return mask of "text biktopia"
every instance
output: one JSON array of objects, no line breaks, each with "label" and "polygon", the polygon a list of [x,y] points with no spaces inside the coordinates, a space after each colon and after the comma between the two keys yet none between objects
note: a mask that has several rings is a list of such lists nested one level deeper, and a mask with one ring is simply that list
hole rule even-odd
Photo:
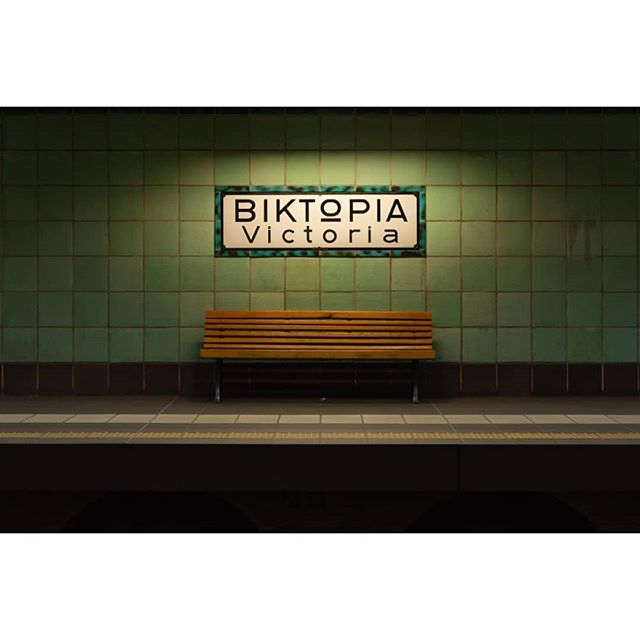
[{"label": "text biktopia", "polygon": [[[276,198],[273,206],[269,207],[269,200],[264,199],[261,213],[261,221],[266,223],[270,221],[279,222],[285,214],[289,219],[293,223],[300,221],[309,222],[311,214],[311,205],[319,202],[316,198],[294,198],[284,199]],[[343,215],[350,222],[354,221],[358,215],[368,214],[371,210],[371,200],[359,198],[349,198],[348,207],[344,207],[338,199],[326,198],[319,201],[320,221],[325,222],[341,222]],[[386,213],[383,213],[382,199],[376,198],[375,218],[376,222],[388,222],[394,219],[400,219],[407,223],[407,217],[402,207],[400,199],[395,198],[390,205],[385,205]],[[239,223],[256,221],[256,200],[237,198],[235,202],[235,221]]]},{"label": "text biktopia", "polygon": [[[314,236],[314,230],[321,238],[321,242],[328,245],[339,244],[351,245],[361,243],[371,243],[373,238],[371,223],[407,223],[408,220],[400,199],[370,199],[351,197],[347,202],[332,198],[299,197],[299,198],[276,198],[271,200],[263,199],[261,208],[254,199],[246,198],[235,199],[234,220],[241,225],[242,231],[248,243],[252,245],[259,239],[269,245],[274,240],[273,233],[277,234],[279,240],[287,244],[301,243],[308,245],[316,245],[320,240]],[[383,228],[379,230],[381,241],[386,244],[394,244],[398,242],[398,230],[393,228]],[[254,223],[276,223],[293,223],[295,228],[286,228],[278,227],[275,233],[270,224],[264,225]],[[299,223],[311,223],[334,225],[319,229],[308,224],[302,227]]]}]

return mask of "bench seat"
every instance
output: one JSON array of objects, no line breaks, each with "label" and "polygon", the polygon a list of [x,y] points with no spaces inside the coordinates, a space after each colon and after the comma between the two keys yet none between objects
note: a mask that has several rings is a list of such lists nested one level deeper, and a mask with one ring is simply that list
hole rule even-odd
[{"label": "bench seat", "polygon": [[[432,340],[432,321],[430,312],[300,311],[205,311],[204,342],[200,351],[200,357],[216,360],[216,369],[214,395],[219,402],[220,361],[226,359],[295,359],[320,360],[326,359],[353,360],[413,360],[415,374],[417,361],[434,359],[436,355]],[[414,379],[414,400],[417,396],[416,382]]]}]

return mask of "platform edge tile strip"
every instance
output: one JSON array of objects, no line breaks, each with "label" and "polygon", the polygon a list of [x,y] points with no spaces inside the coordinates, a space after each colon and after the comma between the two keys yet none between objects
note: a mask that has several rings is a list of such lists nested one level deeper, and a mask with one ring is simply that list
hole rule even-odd
[{"label": "platform edge tile strip", "polygon": [[241,423],[246,424],[345,424],[388,424],[506,424],[640,424],[640,414],[429,414],[196,414],[138,413],[83,414],[65,413],[0,413],[0,424],[39,423],[111,423],[132,424],[149,423],[186,424],[190,423],[207,424]]}]

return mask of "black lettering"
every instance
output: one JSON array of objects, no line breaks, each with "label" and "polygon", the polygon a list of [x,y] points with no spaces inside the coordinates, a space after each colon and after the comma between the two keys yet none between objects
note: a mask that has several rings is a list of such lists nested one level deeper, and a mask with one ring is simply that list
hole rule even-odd
[{"label": "black lettering", "polygon": [[349,243],[352,243],[353,241],[353,235],[356,233],[358,233],[362,230],[358,229],[350,229],[349,232]]},{"label": "black lettering", "polygon": [[271,226],[268,226],[267,229],[267,243],[270,244],[271,242]]},{"label": "black lettering", "polygon": [[[255,208],[256,204],[254,200],[248,199],[235,199],[235,222],[252,222],[255,218]],[[249,214],[249,217],[241,217],[240,213],[241,214]],[[249,205],[244,207],[240,205]]]},{"label": "black lettering", "polygon": [[[354,214],[364,214],[368,212],[370,208],[370,204],[367,200],[363,199],[350,199],[350,206],[349,221],[352,222],[354,221]],[[364,205],[364,208],[356,209],[355,204],[360,203]]]},{"label": "black lettering", "polygon": [[291,221],[295,223],[296,221],[294,217],[288,209],[288,207],[292,205],[295,201],[295,199],[291,199],[283,206],[281,206],[279,197],[276,201],[276,222],[279,222],[284,214],[288,215]]},{"label": "black lettering", "polygon": [[287,229],[283,231],[282,236],[283,241],[287,243],[292,243],[295,241],[292,239],[287,239],[287,234],[293,234],[295,230],[291,229]]},{"label": "black lettering", "polygon": [[260,229],[260,228],[259,224],[255,229],[252,236],[247,232],[247,228],[243,224],[242,229],[249,243],[253,243],[255,240],[257,236]]},{"label": "black lettering", "polygon": [[383,240],[383,241],[387,243],[397,243],[398,241],[398,234],[397,230],[387,229],[386,228],[384,233]]},{"label": "black lettering", "polygon": [[[395,218],[405,220],[403,221],[408,222],[407,218],[403,210],[400,200],[396,198],[393,203],[391,208],[387,216],[386,223]],[[399,214],[395,214],[393,213],[396,208],[400,209],[399,210]]]},{"label": "black lettering", "polygon": [[[337,237],[337,232],[333,229],[327,229],[323,232],[322,236],[325,243],[330,244],[336,241]],[[329,234],[333,235],[332,236],[331,239],[328,238]]]},{"label": "black lettering", "polygon": [[[321,214],[328,217],[324,218],[320,218],[322,222],[339,222],[339,218],[335,217],[340,215],[341,209],[341,205],[339,201],[334,199],[327,199],[321,201],[320,208]],[[336,207],[334,211],[328,211],[326,207],[331,203]]]},{"label": "black lettering", "polygon": [[304,220],[305,222],[309,222],[309,205],[314,202],[314,199],[304,199],[300,198],[299,202],[304,204],[305,205],[304,214]]},{"label": "black lettering", "polygon": [[308,224],[303,230],[306,236],[306,240],[309,244],[312,242],[311,237],[311,232],[312,230],[310,226]]},{"label": "black lettering", "polygon": [[367,238],[368,242],[371,242],[372,240],[371,226],[368,226],[367,229]]}]

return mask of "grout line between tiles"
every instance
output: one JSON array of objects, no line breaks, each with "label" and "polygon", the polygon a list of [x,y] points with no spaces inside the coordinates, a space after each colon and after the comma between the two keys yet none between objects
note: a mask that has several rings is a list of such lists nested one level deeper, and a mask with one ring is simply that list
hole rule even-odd
[{"label": "grout line between tiles", "polygon": [[176,402],[178,396],[173,396],[170,401],[162,407],[160,411],[156,413],[154,417],[141,426],[139,430],[133,433],[128,439],[129,442],[133,441],[137,437],[143,433],[144,431],[155,418],[163,413]]}]

